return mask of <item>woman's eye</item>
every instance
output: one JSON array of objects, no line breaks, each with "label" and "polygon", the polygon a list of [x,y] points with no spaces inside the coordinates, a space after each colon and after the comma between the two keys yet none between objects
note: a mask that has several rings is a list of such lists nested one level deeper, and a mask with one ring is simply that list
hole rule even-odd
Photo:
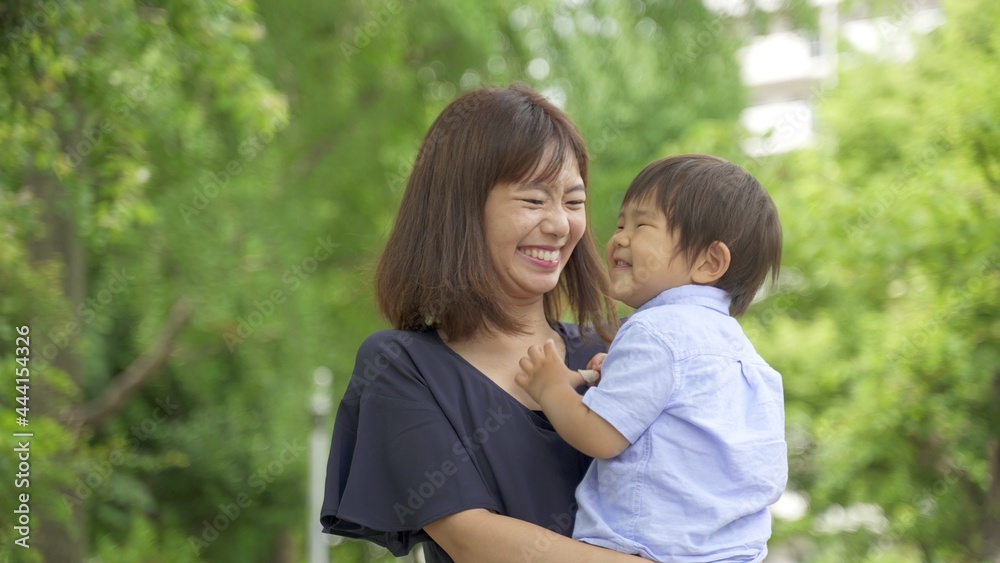
[{"label": "woman's eye", "polygon": [[530,199],[525,199],[521,201],[534,205],[541,205],[544,203],[540,200]]},{"label": "woman's eye", "polygon": [[568,205],[575,206],[580,206],[585,204],[585,200],[573,200],[575,201],[571,201],[567,202]]}]

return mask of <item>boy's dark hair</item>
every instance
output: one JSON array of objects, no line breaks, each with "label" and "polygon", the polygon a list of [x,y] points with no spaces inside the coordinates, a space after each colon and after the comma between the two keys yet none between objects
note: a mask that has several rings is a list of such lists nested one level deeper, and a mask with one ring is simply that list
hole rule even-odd
[{"label": "boy's dark hair", "polygon": [[[510,314],[510,300],[503,290],[486,242],[483,213],[488,193],[498,184],[531,181],[545,183],[557,178],[566,158],[576,158],[582,180],[587,184],[588,161],[583,141],[569,117],[538,93],[522,85],[508,88],[484,88],[467,93],[446,107],[427,132],[410,175],[395,222],[376,269],[376,299],[380,312],[395,328],[410,330],[441,329],[451,339],[461,340],[483,330],[513,334],[524,330],[523,324]],[[609,341],[618,322],[613,300],[609,296],[607,275],[589,226],[567,261],[556,288],[544,296],[545,317],[552,324],[558,322],[567,304],[581,325],[593,324],[600,336]]]},{"label": "boy's dark hair", "polygon": [[729,270],[713,285],[727,291],[731,298],[730,313],[737,317],[745,312],[770,272],[775,281],[781,268],[782,232],[776,208],[771,198],[755,178],[737,165],[711,155],[689,154],[669,157],[655,161],[642,170],[629,186],[622,205],[632,202],[647,201],[655,202],[666,217],[668,225],[678,237],[678,251],[691,260],[718,240],[727,245],[732,255]]}]

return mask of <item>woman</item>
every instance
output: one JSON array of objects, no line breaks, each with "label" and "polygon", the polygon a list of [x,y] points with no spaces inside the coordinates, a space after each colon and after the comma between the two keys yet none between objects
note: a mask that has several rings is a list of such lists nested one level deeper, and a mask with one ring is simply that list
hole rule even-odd
[{"label": "woman", "polygon": [[[606,274],[585,221],[587,158],[582,140],[567,116],[531,89],[516,87],[476,90],[451,103],[435,121],[420,148],[392,233],[378,263],[376,297],[380,311],[395,328],[370,335],[360,347],[352,377],[336,418],[321,519],[325,532],[372,540],[399,556],[424,541],[427,561],[612,561],[633,558],[570,540],[575,512],[574,491],[591,461],[559,439],[537,405],[515,382],[519,359],[530,346],[553,338],[571,369],[585,368],[594,354],[605,350],[616,315],[606,291]],[[582,326],[595,325],[598,335],[558,321],[565,308],[571,309]]]}]

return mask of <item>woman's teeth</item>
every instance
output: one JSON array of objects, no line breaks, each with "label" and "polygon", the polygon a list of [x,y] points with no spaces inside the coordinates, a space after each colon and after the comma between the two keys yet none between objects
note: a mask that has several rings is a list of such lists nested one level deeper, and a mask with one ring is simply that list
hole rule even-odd
[{"label": "woman's teeth", "polygon": [[535,249],[520,249],[519,247],[518,251],[533,258],[551,262],[557,261],[559,257],[559,251],[547,251]]}]

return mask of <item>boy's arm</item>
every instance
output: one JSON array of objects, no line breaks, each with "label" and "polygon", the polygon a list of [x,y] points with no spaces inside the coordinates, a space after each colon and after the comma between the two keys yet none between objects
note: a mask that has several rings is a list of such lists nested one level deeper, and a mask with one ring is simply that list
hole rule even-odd
[{"label": "boy's arm", "polygon": [[586,406],[571,384],[580,376],[567,368],[556,351],[554,344],[550,339],[542,349],[536,346],[529,347],[528,355],[519,360],[524,373],[517,375],[515,381],[540,405],[555,429],[566,442],[584,454],[597,458],[609,458],[617,456],[629,445],[629,441],[613,426]]}]

